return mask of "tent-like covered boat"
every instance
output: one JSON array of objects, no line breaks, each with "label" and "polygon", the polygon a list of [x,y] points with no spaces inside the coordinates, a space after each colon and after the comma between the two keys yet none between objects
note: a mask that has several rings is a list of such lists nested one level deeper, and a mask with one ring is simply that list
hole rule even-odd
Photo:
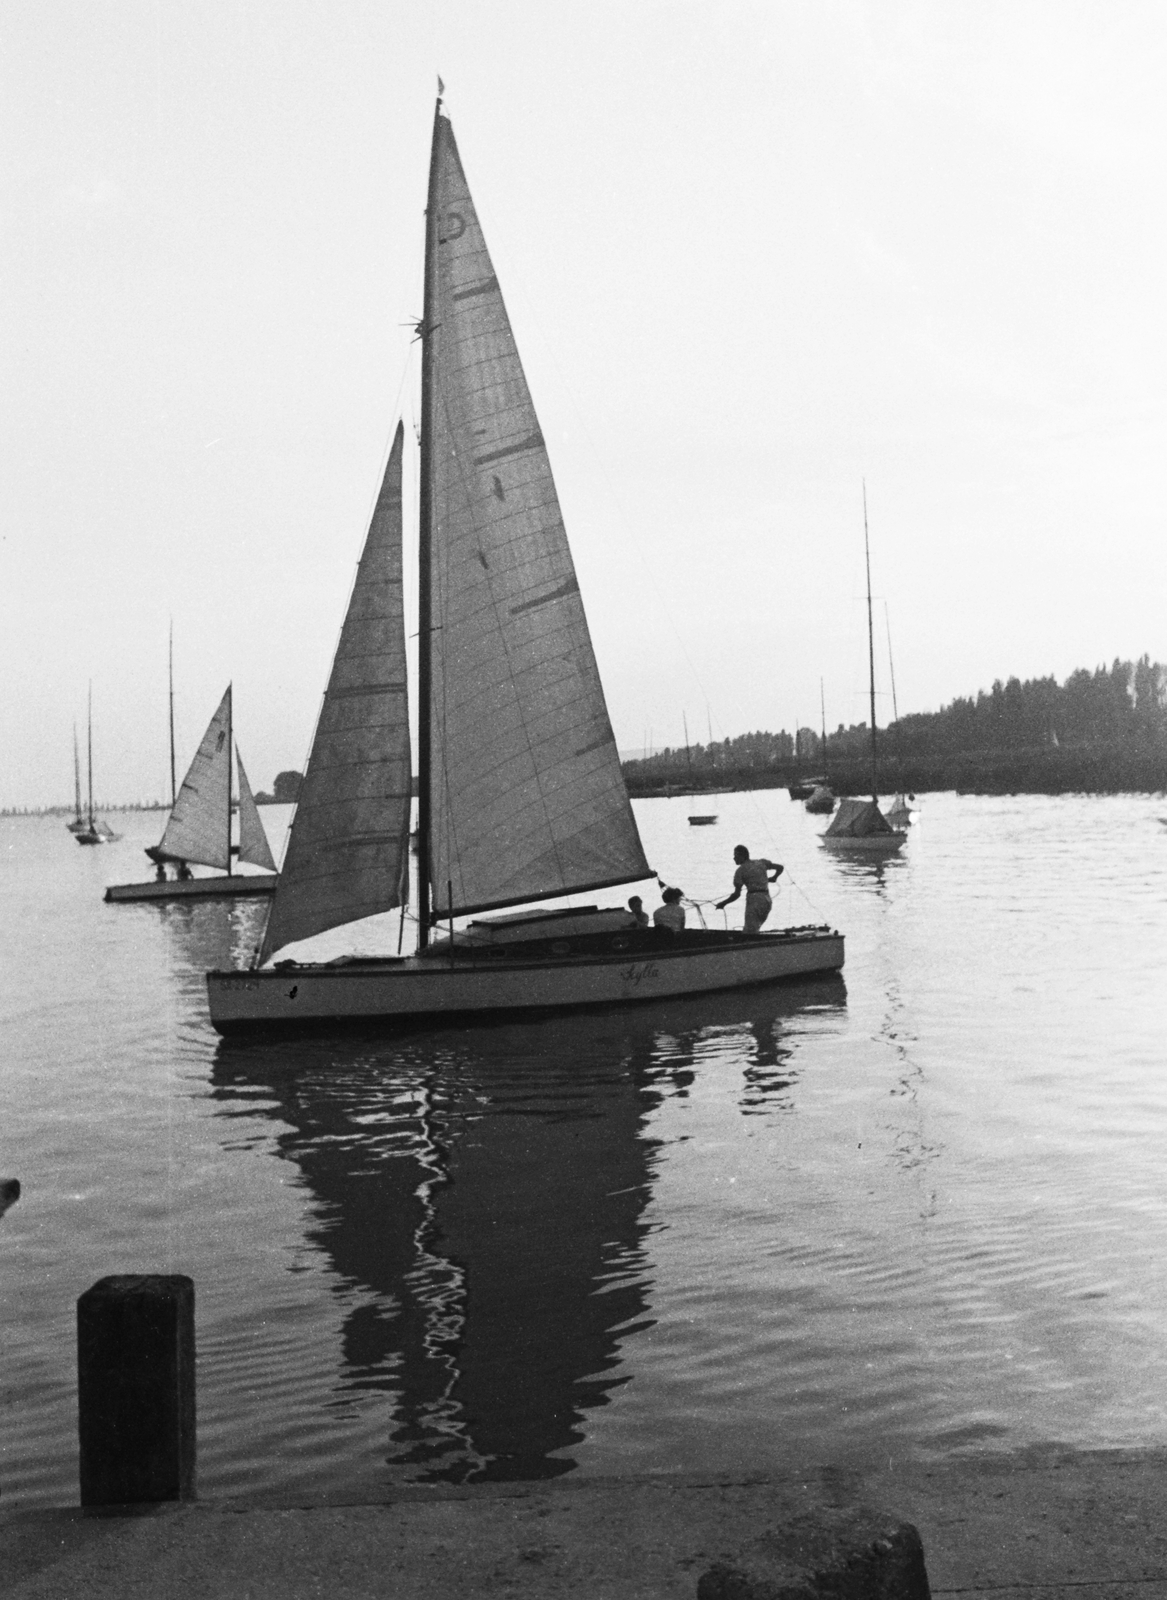
[{"label": "tent-like covered boat", "polygon": [[904,843],[905,833],[892,827],[885,817],[874,799],[847,798],[842,800],[831,822],[820,838],[825,846],[852,850],[883,851],[897,851]]}]

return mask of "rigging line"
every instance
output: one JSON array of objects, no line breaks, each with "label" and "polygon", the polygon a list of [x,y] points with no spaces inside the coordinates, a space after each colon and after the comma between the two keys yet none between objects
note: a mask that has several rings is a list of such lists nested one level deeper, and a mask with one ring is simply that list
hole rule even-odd
[{"label": "rigging line", "polygon": [[789,880],[791,887],[796,889],[806,904],[817,916],[825,918],[824,914],[815,902],[798,881],[794,879],[787,868],[782,875]]}]

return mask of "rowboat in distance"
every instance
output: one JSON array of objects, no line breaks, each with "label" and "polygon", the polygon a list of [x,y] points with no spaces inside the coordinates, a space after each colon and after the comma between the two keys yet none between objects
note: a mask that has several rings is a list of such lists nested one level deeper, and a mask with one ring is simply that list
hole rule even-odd
[{"label": "rowboat in distance", "polygon": [[435,112],[426,221],[419,490],[417,950],[402,956],[344,956],[337,960],[272,959],[291,944],[400,906],[409,898],[411,752],[402,578],[403,426],[397,427],[355,580],[261,944],[250,968],[207,973],[210,1019],[221,1034],[399,1027],[427,1020],[486,1019],[691,995],[840,971],[844,937],[827,925],[753,934],[725,930],[641,928],[626,905],[539,908],[533,904],[652,881],[623,777],[545,444],[451,127],[440,99]]},{"label": "rowboat in distance", "polygon": [[827,781],[823,775],[800,780],[788,785],[788,794],[791,800],[798,801],[804,801],[808,799],[817,787],[825,785]]},{"label": "rowboat in distance", "polygon": [[[152,881],[107,886],[104,901],[115,903],[271,896],[276,888],[277,870],[241,758],[235,748],[238,791],[239,843],[232,843],[232,687],[228,685],[176,795],[160,842],[145,849],[157,872]],[[264,869],[261,873],[241,874],[231,872],[232,857]],[[214,876],[196,877],[189,871],[192,863],[222,870]]]}]

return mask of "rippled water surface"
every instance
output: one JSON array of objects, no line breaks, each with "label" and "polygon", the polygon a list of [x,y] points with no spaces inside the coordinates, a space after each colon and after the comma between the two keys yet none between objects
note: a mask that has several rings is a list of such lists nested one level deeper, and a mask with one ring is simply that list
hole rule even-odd
[{"label": "rippled water surface", "polygon": [[[1089,1445],[1167,1444],[1167,1084],[1163,992],[1167,948],[1167,802],[1150,798],[927,798],[902,859],[879,865],[838,861],[817,846],[818,823],[780,792],[716,796],[717,827],[690,829],[685,800],[637,802],[649,860],[696,899],[727,892],[737,840],[788,863],[775,921],[831,920],[848,936],[845,978],[524,1024],[425,1031],[403,1038],[225,1045],[206,1022],[202,973],[255,943],[256,906],[104,906],[103,884],[135,878],[160,819],[126,816],[121,844],[81,851],[56,818],[0,821],[0,1173],[21,1178],[25,1196],[0,1224],[4,1335],[0,1491],[7,1506],[76,1500],[75,1298],[108,1272],[188,1272],[197,1283],[200,1491],[207,1496],[374,1496],[400,1479],[508,1478],[879,1460],[1052,1440]],[[370,937],[396,945],[390,920]]]}]

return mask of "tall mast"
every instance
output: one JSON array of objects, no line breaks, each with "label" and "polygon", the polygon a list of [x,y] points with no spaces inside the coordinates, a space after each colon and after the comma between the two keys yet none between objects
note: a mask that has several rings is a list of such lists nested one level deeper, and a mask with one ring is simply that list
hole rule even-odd
[{"label": "tall mast", "polygon": [[75,797],[75,819],[78,823],[82,821],[81,795],[78,739],[76,725],[74,721],[73,730],[74,757]]},{"label": "tall mast", "polygon": [[227,873],[231,874],[232,842],[231,803],[232,791],[233,686],[229,683],[227,693],[227,742],[228,804],[226,810],[226,850]]},{"label": "tall mast", "polygon": [[433,424],[435,404],[433,370],[437,353],[434,346],[437,274],[437,182],[441,113],[440,94],[435,109],[426,214],[424,295],[421,331],[422,363],[419,520],[418,735],[419,806],[418,811],[418,948],[425,948],[429,944],[431,855],[431,815],[430,792],[431,754],[432,615],[431,569],[433,502],[431,481]]},{"label": "tall mast", "polygon": [[877,772],[877,743],[874,670],[872,606],[868,525],[865,480],[863,480],[863,495],[868,628],[869,642],[869,673],[871,741],[872,783],[872,800],[877,803],[878,797]]},{"label": "tall mast", "polygon": [[894,663],[890,632],[890,625],[887,602],[885,600],[885,624],[887,635],[889,662],[889,667],[893,706],[893,717],[898,725],[898,704],[896,694],[894,671]]},{"label": "tall mast", "polygon": [[820,676],[820,700],[822,735],[821,754],[824,766],[826,762],[827,736],[825,718],[825,701],[824,680]]},{"label": "tall mast", "polygon": [[177,792],[176,787],[175,738],[174,705],[173,654],[173,622],[171,618],[169,634],[169,735],[170,769],[172,798],[171,803],[172,811],[176,803]]},{"label": "tall mast", "polygon": [[93,783],[92,747],[92,686],[91,680],[88,687],[87,710],[87,756],[88,778],[88,822],[91,832],[94,826]]}]

